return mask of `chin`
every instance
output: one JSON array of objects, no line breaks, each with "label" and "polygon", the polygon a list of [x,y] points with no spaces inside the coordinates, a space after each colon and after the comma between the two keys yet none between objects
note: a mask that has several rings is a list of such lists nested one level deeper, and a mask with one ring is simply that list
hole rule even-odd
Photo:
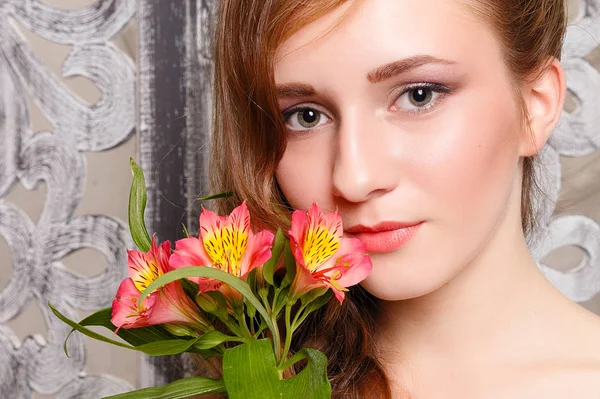
[{"label": "chin", "polygon": [[[439,289],[451,280],[452,276],[445,276],[446,273],[436,272],[428,274],[422,273],[417,274],[411,273],[398,273],[398,269],[393,273],[387,273],[383,268],[379,268],[374,260],[374,267],[373,271],[369,277],[360,284],[363,288],[378,299],[386,301],[396,301],[412,299],[427,295]],[[416,267],[415,270],[423,270]]]},{"label": "chin", "polygon": [[396,301],[412,299],[423,296],[435,291],[435,289],[428,289],[420,284],[418,285],[409,285],[394,281],[395,280],[388,280],[384,282],[376,281],[369,281],[369,279],[361,283],[362,287],[372,295],[377,298],[384,301]]}]

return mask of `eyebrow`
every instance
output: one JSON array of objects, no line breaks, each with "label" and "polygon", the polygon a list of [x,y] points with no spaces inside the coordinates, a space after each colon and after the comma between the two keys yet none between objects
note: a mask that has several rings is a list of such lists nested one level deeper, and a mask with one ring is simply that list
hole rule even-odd
[{"label": "eyebrow", "polygon": [[[367,76],[368,81],[372,83],[377,83],[381,82],[422,66],[429,64],[454,65],[456,62],[435,57],[428,55],[417,55],[415,56],[399,60],[383,65],[368,73]],[[294,99],[310,97],[316,95],[316,91],[311,85],[299,83],[289,83],[276,86],[276,94],[278,98],[289,99]]]},{"label": "eyebrow", "polygon": [[430,64],[455,65],[456,62],[435,57],[428,55],[417,55],[412,57],[407,58],[396,61],[390,63],[379,67],[367,74],[367,79],[372,83],[378,83],[425,65]]},{"label": "eyebrow", "polygon": [[276,93],[277,97],[281,98],[292,99],[303,98],[313,96],[316,94],[316,91],[311,85],[298,83],[290,83],[288,84],[277,85],[276,89]]}]

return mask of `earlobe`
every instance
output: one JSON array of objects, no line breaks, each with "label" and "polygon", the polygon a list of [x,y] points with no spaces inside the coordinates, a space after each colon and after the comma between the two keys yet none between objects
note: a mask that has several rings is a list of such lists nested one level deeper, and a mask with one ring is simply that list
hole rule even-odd
[{"label": "earlobe", "polygon": [[527,85],[524,93],[524,100],[528,110],[529,124],[529,128],[524,129],[520,138],[520,156],[533,156],[540,152],[554,130],[563,111],[566,89],[565,76],[564,71],[559,61],[554,58],[548,65],[541,76],[534,82]]}]

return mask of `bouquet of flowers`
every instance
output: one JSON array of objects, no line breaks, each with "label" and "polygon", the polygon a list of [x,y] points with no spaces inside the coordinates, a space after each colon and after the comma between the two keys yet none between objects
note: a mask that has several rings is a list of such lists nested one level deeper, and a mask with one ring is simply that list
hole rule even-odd
[{"label": "bouquet of flowers", "polygon": [[[331,398],[331,388],[327,376],[327,360],[324,354],[314,349],[304,348],[292,354],[290,349],[293,335],[309,314],[332,300],[343,301],[347,287],[357,284],[367,277],[372,266],[361,240],[343,237],[342,219],[337,212],[323,213],[314,203],[309,211],[294,211],[287,237],[281,230],[253,232],[248,207],[243,203],[225,217],[203,209],[200,216],[200,231],[198,237],[190,237],[184,226],[186,238],[176,241],[174,252],[169,241],[157,243],[155,235],[151,239],[146,229],[143,216],[146,202],[146,186],[141,168],[132,160],[133,180],[129,202],[129,224],[133,240],[139,250],[128,251],[128,277],[120,284],[111,307],[98,311],[78,323],[68,319],[49,304],[55,315],[75,330],[95,339],[155,356],[173,355],[186,352],[199,354],[205,358],[221,357],[221,378],[187,377],[161,387],[148,388],[109,397],[113,399],[187,398],[191,396],[211,393],[224,394],[233,399],[298,398]],[[110,339],[89,329],[90,325],[109,328],[127,343]],[[287,372],[299,362],[303,365],[297,373]]]}]

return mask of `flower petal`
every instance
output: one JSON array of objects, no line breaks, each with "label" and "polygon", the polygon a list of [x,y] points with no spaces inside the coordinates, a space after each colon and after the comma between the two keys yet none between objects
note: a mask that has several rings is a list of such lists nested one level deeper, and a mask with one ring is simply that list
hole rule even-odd
[{"label": "flower petal", "polygon": [[117,328],[135,328],[148,326],[149,309],[155,304],[156,298],[156,293],[150,295],[144,300],[140,312],[137,305],[140,294],[140,292],[131,278],[127,278],[122,281],[118,289],[112,304],[111,321]]},{"label": "flower petal", "polygon": [[151,252],[152,256],[156,261],[159,267],[162,271],[162,273],[166,273],[172,269],[169,263],[169,259],[171,255],[171,245],[168,240],[157,246],[156,244],[155,237],[153,237],[152,242]]},{"label": "flower petal", "polygon": [[[206,253],[201,241],[198,238],[192,237],[176,240],[176,248],[174,252],[170,257],[169,262],[170,268],[175,269],[192,266],[208,266],[213,267],[212,261]],[[201,291],[204,291],[202,287],[206,285],[206,280],[208,279],[197,277],[190,277],[189,280],[201,285]]]},{"label": "flower petal", "polygon": [[223,246],[222,234],[222,230],[225,226],[227,222],[226,218],[218,215],[213,212],[203,208],[200,217],[200,232],[199,237],[201,242],[204,247],[205,252],[211,261],[211,264],[220,265],[228,264]]},{"label": "flower petal", "polygon": [[192,237],[176,240],[176,248],[174,252],[170,257],[169,261],[170,267],[175,269],[192,266],[212,266],[212,261],[205,251],[201,241],[198,238]]},{"label": "flower petal", "polygon": [[274,239],[274,233],[264,230],[255,235],[251,235],[241,264],[240,277],[245,278],[247,274],[255,268],[263,265],[271,256],[271,251]]},{"label": "flower petal", "polygon": [[226,224],[222,230],[221,237],[222,240],[223,256],[227,261],[229,273],[239,277],[241,274],[241,263],[248,246],[249,240],[252,234],[250,222],[250,214],[244,201],[240,206],[236,207],[227,218]]},{"label": "flower petal", "polygon": [[188,296],[183,289],[180,281],[174,281],[162,288],[156,293],[157,299],[148,317],[148,323],[152,325],[163,324],[168,323],[190,325],[199,328],[206,328],[208,324],[201,315],[197,306]]},{"label": "flower petal", "polygon": [[305,232],[307,227],[307,223],[308,213],[302,210],[296,210],[292,213],[291,228],[288,233],[292,242],[297,246],[300,247],[304,240]]},{"label": "flower petal", "polygon": [[307,226],[303,242],[301,245],[303,261],[304,265],[311,271],[315,271],[335,254],[340,247],[342,234],[342,221],[337,211],[326,214],[322,213],[314,203],[308,213],[307,222]]},{"label": "flower petal", "polygon": [[138,291],[141,292],[145,290],[150,284],[150,283],[163,274],[162,270],[150,252],[150,254],[146,254],[137,250],[128,250],[128,267],[129,275]]},{"label": "flower petal", "polygon": [[316,228],[316,226],[322,226],[326,228],[331,234],[338,238],[341,238],[343,234],[342,220],[337,210],[324,214],[318,207],[315,202],[313,203],[308,213],[309,224],[309,228]]},{"label": "flower petal", "polygon": [[324,280],[315,279],[310,271],[306,269],[303,265],[297,264],[296,267],[296,274],[290,288],[290,294],[292,298],[298,298],[315,288],[321,287],[325,286],[330,287]]},{"label": "flower petal", "polygon": [[340,273],[339,277],[336,279],[336,283],[345,288],[355,285],[367,278],[372,269],[372,263],[367,253],[351,253],[339,257],[336,262],[336,268]]}]

